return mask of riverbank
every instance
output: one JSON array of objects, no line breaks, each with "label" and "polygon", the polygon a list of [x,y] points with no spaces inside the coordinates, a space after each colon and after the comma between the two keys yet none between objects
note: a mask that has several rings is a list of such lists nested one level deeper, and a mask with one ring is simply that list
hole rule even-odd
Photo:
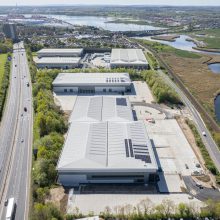
[{"label": "riverbank", "polygon": [[137,20],[123,19],[115,19],[117,20],[107,21],[105,23],[121,24],[129,24],[144,25],[150,25],[150,23],[146,21],[141,20]]},{"label": "riverbank", "polygon": [[200,51],[209,52],[220,53],[220,49],[213,49],[201,47],[193,47],[193,49]]},{"label": "riverbank", "polygon": [[154,40],[159,40],[171,42],[175,42],[177,38],[180,38],[180,35],[161,35],[157,36],[154,36],[150,38]]}]

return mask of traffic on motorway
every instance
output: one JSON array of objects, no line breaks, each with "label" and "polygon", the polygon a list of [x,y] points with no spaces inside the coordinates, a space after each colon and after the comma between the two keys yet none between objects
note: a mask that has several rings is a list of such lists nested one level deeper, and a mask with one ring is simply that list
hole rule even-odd
[{"label": "traffic on motorway", "polygon": [[0,178],[0,219],[12,219],[16,220],[27,219],[28,212],[30,177],[31,161],[32,137],[32,94],[30,84],[30,77],[28,63],[23,43],[21,42],[14,45],[13,52],[12,66],[10,86],[5,110],[0,129],[1,134],[0,147],[0,165],[1,169]]}]

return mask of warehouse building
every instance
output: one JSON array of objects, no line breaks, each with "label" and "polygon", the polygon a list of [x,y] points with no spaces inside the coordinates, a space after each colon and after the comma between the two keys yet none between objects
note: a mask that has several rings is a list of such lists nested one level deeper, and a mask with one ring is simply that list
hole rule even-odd
[{"label": "warehouse building", "polygon": [[70,120],[70,127],[67,136],[57,167],[59,176],[57,181],[65,186],[78,186],[79,184],[98,183],[146,183],[154,176],[158,169],[152,146],[147,134],[144,123],[140,121],[134,121],[130,104],[128,98],[122,97],[100,96],[78,96]]},{"label": "warehouse building", "polygon": [[132,84],[128,73],[60,73],[54,81],[53,84],[53,89],[55,93],[61,93],[65,92],[85,94],[104,93],[121,93],[130,92],[131,88],[131,84]]},{"label": "warehouse building", "polygon": [[80,57],[43,57],[39,59],[38,58],[34,60],[37,66],[37,68],[41,68],[56,69],[71,69],[79,67],[80,63]]},{"label": "warehouse building", "polygon": [[47,57],[81,57],[83,53],[83,49],[82,48],[76,49],[62,49],[58,48],[60,49],[53,48],[55,49],[47,48],[49,49],[45,48],[47,49],[42,49],[39,51],[37,53],[38,58]]},{"label": "warehouse building", "polygon": [[112,49],[110,64],[110,67],[113,68],[127,68],[144,69],[148,69],[149,67],[149,65],[143,52],[141,49]]}]

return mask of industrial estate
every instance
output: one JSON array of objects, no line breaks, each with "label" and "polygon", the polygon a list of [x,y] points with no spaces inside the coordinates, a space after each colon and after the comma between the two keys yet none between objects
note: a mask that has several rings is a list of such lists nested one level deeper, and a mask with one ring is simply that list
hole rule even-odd
[{"label": "industrial estate", "polygon": [[[165,13],[163,7],[112,6],[106,7],[78,6],[36,7],[6,7],[2,9],[0,4],[0,153],[0,219],[13,220],[30,220],[120,219],[220,219],[220,155],[219,96],[220,28],[218,17],[219,7],[202,8],[176,7],[167,7],[171,17]],[[84,19],[94,19],[91,25],[83,23]],[[200,25],[198,20],[210,16]],[[204,16],[198,15],[199,10]]]}]

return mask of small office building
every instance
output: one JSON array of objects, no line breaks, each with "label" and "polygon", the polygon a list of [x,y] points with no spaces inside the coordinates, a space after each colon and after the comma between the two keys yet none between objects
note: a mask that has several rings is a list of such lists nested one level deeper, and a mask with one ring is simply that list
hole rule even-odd
[{"label": "small office building", "polygon": [[57,48],[44,48],[46,49],[42,49],[39,51],[37,53],[38,58],[47,57],[81,57],[83,53],[83,49],[81,48],[72,49],[68,49],[64,48],[65,49]]},{"label": "small office building", "polygon": [[123,93],[128,92],[131,90],[131,86],[132,82],[131,81],[128,73],[60,73],[53,82],[53,89],[55,93],[61,93],[65,92],[86,94],[103,93]]},{"label": "small office building", "polygon": [[41,68],[56,69],[71,69],[79,67],[81,58],[79,57],[43,57],[39,59],[38,58],[34,60],[37,66],[37,68]]},{"label": "small office building", "polygon": [[127,68],[144,69],[148,69],[149,67],[149,65],[145,56],[142,50],[140,49],[112,49],[110,64],[110,67],[113,68]]},{"label": "small office building", "polygon": [[151,143],[148,137],[144,123],[141,121],[134,121],[130,104],[128,98],[121,96],[117,97],[107,96],[78,96],[70,119],[70,126],[57,167],[59,177],[58,182],[65,186],[77,186],[81,184],[98,183],[147,183],[156,173],[158,168]]}]

